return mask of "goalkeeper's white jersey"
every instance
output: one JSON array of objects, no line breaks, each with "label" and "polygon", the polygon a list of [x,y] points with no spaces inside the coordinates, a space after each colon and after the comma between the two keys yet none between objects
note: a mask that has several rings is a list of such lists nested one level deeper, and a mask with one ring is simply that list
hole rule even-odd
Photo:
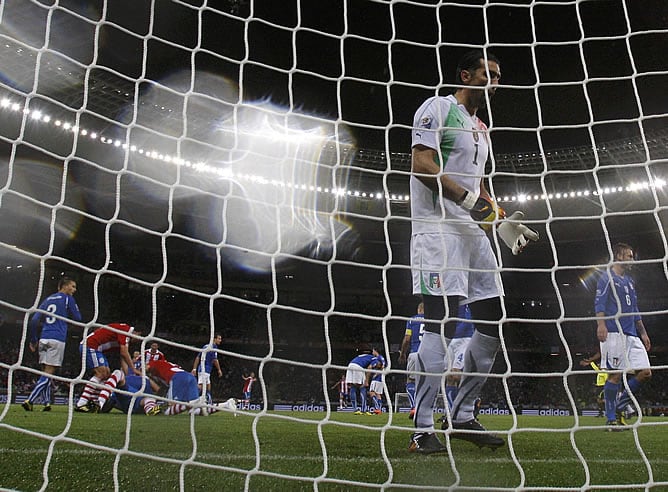
[{"label": "goalkeeper's white jersey", "polygon": [[[489,151],[486,125],[476,116],[472,117],[464,107],[458,104],[453,94],[445,97],[437,96],[427,99],[417,110],[414,118],[412,134],[412,146],[420,144],[436,150],[442,172],[471,192],[478,193]],[[473,222],[468,212],[453,202],[434,192],[422,183],[416,176],[412,175],[410,179],[411,209],[413,234],[447,232],[463,234],[477,234],[482,233],[481,229]]]}]

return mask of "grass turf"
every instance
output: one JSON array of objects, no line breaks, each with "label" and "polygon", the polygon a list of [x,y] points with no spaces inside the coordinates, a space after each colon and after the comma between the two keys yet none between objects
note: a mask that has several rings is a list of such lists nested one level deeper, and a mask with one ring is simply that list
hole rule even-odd
[{"label": "grass turf", "polygon": [[3,408],[0,431],[0,488],[33,491],[45,486],[47,490],[225,490],[315,490],[329,491],[346,490],[422,490],[430,488],[485,488],[491,490],[526,488],[545,490],[551,488],[625,490],[668,490],[668,457],[665,452],[668,435],[668,419],[646,418],[630,432],[605,432],[602,418],[580,417],[577,430],[575,417],[518,417],[515,425],[509,416],[481,416],[484,425],[499,432],[511,445],[493,452],[459,440],[450,440],[451,454],[424,456],[407,453],[407,444],[413,429],[406,415],[356,416],[347,413],[335,414],[287,412],[233,415],[224,411],[207,417],[173,416],[127,416],[119,412],[97,415],[69,413],[67,407],[54,407],[52,412],[24,411],[18,404]]}]

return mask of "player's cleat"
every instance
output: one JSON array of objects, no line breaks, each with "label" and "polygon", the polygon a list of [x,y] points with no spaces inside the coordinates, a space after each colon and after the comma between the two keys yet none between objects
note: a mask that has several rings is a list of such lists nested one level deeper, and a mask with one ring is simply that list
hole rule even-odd
[{"label": "player's cleat", "polygon": [[629,424],[628,423],[625,417],[625,412],[617,412],[616,415],[617,419],[616,419],[620,426],[626,426]]},{"label": "player's cleat", "polygon": [[620,432],[626,430],[622,424],[617,420],[608,420],[605,425],[607,431],[610,432]]},{"label": "player's cleat", "polygon": [[22,404],[23,409],[26,411],[33,411],[33,405],[29,400],[25,400]]},{"label": "player's cleat", "polygon": [[364,415],[371,416],[372,416],[375,414],[370,411],[366,411],[365,413],[364,411]]},{"label": "player's cleat", "polygon": [[441,428],[442,430],[446,430],[450,427],[449,426],[448,420],[446,415],[444,415],[438,419],[438,422],[441,423]]},{"label": "player's cleat", "polygon": [[47,412],[51,411],[52,409],[51,405],[49,404],[48,404],[43,407],[42,411]]},{"label": "player's cleat", "polygon": [[629,404],[623,410],[616,413],[617,419],[622,425],[630,425],[630,419],[635,418],[636,411],[634,406]]},{"label": "player's cleat", "polygon": [[356,410],[354,413],[354,415],[363,415],[363,412],[360,410]]},{"label": "player's cleat", "polygon": [[220,403],[217,404],[218,409],[233,411],[235,417],[239,415],[237,413],[236,411],[238,407],[238,403],[236,399],[234,398],[230,398],[224,402]]},{"label": "player's cleat", "polygon": [[410,440],[408,451],[410,452],[428,455],[428,454],[443,453],[447,452],[447,447],[442,444],[435,434],[431,433],[414,433]]},{"label": "player's cleat", "polygon": [[158,415],[162,413],[162,410],[160,406],[158,405],[156,405],[147,412],[146,413],[147,416],[153,416]]},{"label": "player's cleat", "polygon": [[74,409],[75,412],[86,413],[90,413],[90,410],[89,403],[87,403],[85,404],[80,406],[76,406]]},{"label": "player's cleat", "polygon": [[415,408],[411,408],[408,415],[409,419],[413,420],[415,416],[416,409]]},{"label": "player's cleat", "polygon": [[382,414],[382,410],[378,409],[374,409],[373,412],[376,415],[380,415]]},{"label": "player's cleat", "polygon": [[100,406],[96,403],[98,402],[89,402],[87,405],[88,409],[88,413],[92,413],[95,414],[100,413]]},{"label": "player's cleat", "polygon": [[477,445],[480,448],[487,447],[493,450],[497,448],[501,447],[505,444],[504,440],[488,432],[475,418],[466,422],[461,423],[453,422],[453,432],[450,438],[465,440]]}]

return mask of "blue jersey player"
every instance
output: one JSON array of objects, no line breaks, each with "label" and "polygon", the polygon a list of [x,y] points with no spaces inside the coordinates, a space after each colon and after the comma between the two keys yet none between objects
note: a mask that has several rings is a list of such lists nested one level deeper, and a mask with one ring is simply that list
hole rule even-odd
[{"label": "blue jersey player", "polygon": [[372,369],[376,366],[379,354],[374,347],[370,353],[363,353],[351,360],[347,368],[346,375],[346,383],[348,383],[350,396],[351,405],[355,410],[355,415],[361,415],[365,414],[372,415],[368,410],[367,405],[367,390],[371,373],[364,369]]},{"label": "blue jersey player", "polygon": [[40,401],[45,405],[43,411],[51,411],[51,397],[52,381],[51,377],[62,364],[64,358],[68,327],[68,320],[81,321],[82,317],[77,304],[73,296],[77,289],[77,281],[64,276],[59,282],[57,292],[49,296],[39,305],[38,310],[31,318],[29,325],[30,329],[30,340],[29,347],[32,352],[38,351],[40,364],[42,364],[45,375],[40,377],[28,398],[22,405],[26,411],[33,411],[33,403]]},{"label": "blue jersey player", "polygon": [[424,305],[421,301],[417,308],[417,314],[407,321],[404,336],[400,350],[399,361],[400,364],[407,364],[407,373],[406,391],[408,395],[411,409],[408,417],[413,418],[415,411],[415,376],[417,352],[419,348],[424,330]]},{"label": "blue jersey player", "polygon": [[382,399],[384,391],[383,373],[380,371],[385,368],[386,364],[385,358],[379,354],[374,368],[379,371],[373,373],[369,388],[369,396],[370,396],[374,406],[372,413],[378,415],[382,414]]},{"label": "blue jersey player", "polygon": [[620,390],[621,372],[610,372],[604,388],[605,411],[608,425],[613,426],[622,424],[622,412],[631,402],[631,393],[637,393],[641,384],[651,378],[651,373],[648,354],[651,344],[638,309],[635,285],[632,277],[627,272],[631,269],[634,256],[633,247],[623,243],[613,245],[614,264],[598,280],[595,302],[595,310],[597,318],[597,337],[600,343],[601,359],[601,368],[610,371],[635,371],[635,377],[630,377],[627,381],[627,387],[618,398],[617,394]]},{"label": "blue jersey player", "polygon": [[472,316],[469,304],[460,304],[458,315],[459,320],[456,325],[454,334],[448,345],[449,374],[447,376],[445,389],[447,402],[451,409],[457,395],[462,372],[464,367],[464,359],[470,341],[475,329],[475,325],[471,322]]},{"label": "blue jersey player", "polygon": [[202,347],[201,352],[194,360],[192,372],[197,375],[198,381],[198,386],[201,394],[204,387],[206,387],[206,391],[207,403],[212,404],[211,386],[211,373],[215,366],[219,378],[223,376],[218,359],[218,354],[216,350],[222,342],[222,335],[216,334],[212,343],[207,344]]},{"label": "blue jersey player", "polygon": [[125,413],[140,414],[145,414],[151,416],[156,415],[160,413],[160,409],[153,394],[153,388],[149,378],[135,375],[122,375],[118,383],[117,388],[123,391],[114,391],[111,395],[108,401],[109,409],[116,408]]}]

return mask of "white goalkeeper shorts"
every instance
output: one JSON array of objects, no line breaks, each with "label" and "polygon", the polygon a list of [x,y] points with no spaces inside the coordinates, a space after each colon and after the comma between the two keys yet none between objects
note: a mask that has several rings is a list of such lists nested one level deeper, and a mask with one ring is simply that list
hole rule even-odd
[{"label": "white goalkeeper shorts", "polygon": [[489,240],[484,234],[465,235],[444,233],[442,234],[414,234],[411,239],[411,266],[414,294],[437,296],[462,296],[470,302],[502,296],[503,290],[495,256]]},{"label": "white goalkeeper shorts", "polygon": [[209,385],[211,380],[211,378],[210,373],[204,372],[198,372],[198,384],[201,385]]},{"label": "white goalkeeper shorts", "polygon": [[651,368],[647,352],[641,339],[636,336],[630,336],[617,332],[609,332],[606,341],[600,343],[601,359],[601,369],[616,370],[639,370]]},{"label": "white goalkeeper shorts", "polygon": [[38,347],[39,363],[45,365],[57,367],[61,367],[64,357],[66,343],[62,341],[53,339],[40,339],[38,343]]},{"label": "white goalkeeper shorts", "polygon": [[350,384],[361,385],[365,384],[365,373],[363,368],[357,364],[351,363],[348,366],[346,373],[346,383]]},{"label": "white goalkeeper shorts", "polygon": [[471,337],[465,337],[461,338],[454,338],[449,341],[447,350],[448,356],[448,361],[450,361],[451,365],[450,369],[454,369],[463,370],[464,366],[464,357],[470,341],[471,341]]},{"label": "white goalkeeper shorts", "polygon": [[371,380],[369,388],[369,391],[381,395],[384,393],[383,388],[384,386],[382,381]]}]

